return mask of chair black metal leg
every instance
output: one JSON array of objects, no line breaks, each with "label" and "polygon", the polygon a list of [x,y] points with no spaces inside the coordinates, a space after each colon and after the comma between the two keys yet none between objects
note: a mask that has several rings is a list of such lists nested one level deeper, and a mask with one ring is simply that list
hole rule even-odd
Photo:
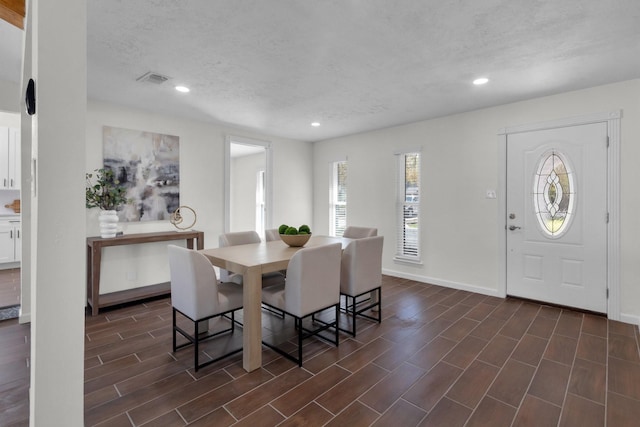
[{"label": "chair black metal leg", "polygon": [[176,311],[174,308],[172,311],[172,324],[173,344],[173,352],[177,351],[176,350],[176,343],[177,345],[176,336]]},{"label": "chair black metal leg", "polygon": [[195,372],[197,372],[199,368],[198,360],[199,346],[199,322],[195,320],[194,325],[194,335],[195,333],[194,340],[194,352],[195,350],[194,356],[194,360]]},{"label": "chair black metal leg", "polygon": [[301,319],[296,319],[296,322],[300,322],[300,324],[298,330],[298,364],[300,368],[302,365],[302,348],[303,334],[303,330],[301,322]]}]

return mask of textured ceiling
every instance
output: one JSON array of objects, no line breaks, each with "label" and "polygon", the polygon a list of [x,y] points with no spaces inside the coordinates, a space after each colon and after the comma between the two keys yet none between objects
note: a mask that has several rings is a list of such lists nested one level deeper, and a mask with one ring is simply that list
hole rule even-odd
[{"label": "textured ceiling", "polygon": [[[640,0],[453,0],[448,2],[427,0],[334,0],[312,1],[293,0],[88,0],[88,97],[193,119],[231,124],[271,135],[311,141],[355,133],[567,91],[640,77]],[[136,78],[151,70],[172,78],[161,85],[137,82]],[[475,88],[470,81],[481,75],[492,79],[488,85]],[[182,83],[192,89],[187,95],[176,92],[172,86]],[[320,128],[310,127],[311,121],[320,121]]]}]

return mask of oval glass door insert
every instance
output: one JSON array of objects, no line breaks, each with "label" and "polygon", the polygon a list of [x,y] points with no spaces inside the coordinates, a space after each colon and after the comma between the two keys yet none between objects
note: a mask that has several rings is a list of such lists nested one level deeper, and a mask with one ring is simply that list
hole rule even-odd
[{"label": "oval glass door insert", "polygon": [[544,235],[555,239],[565,233],[570,225],[574,213],[575,189],[575,176],[570,166],[561,153],[554,149],[544,155],[539,162],[533,185],[534,208],[538,222]]}]

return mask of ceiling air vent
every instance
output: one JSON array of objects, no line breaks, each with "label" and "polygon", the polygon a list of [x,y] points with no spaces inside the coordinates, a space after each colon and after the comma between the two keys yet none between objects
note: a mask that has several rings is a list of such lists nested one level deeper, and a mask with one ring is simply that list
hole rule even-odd
[{"label": "ceiling air vent", "polygon": [[143,82],[148,82],[156,84],[161,84],[170,79],[169,77],[156,73],[152,72],[148,72],[136,79],[136,81]]}]

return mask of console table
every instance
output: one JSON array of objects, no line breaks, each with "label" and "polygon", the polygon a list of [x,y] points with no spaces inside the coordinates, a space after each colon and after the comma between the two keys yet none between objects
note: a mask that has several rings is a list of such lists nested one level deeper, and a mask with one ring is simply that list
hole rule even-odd
[{"label": "console table", "polygon": [[170,293],[170,282],[168,282],[100,295],[100,275],[102,248],[112,246],[117,246],[179,240],[186,240],[187,248],[194,249],[194,239],[197,239],[197,250],[204,250],[204,232],[191,230],[179,232],[175,231],[144,233],[124,235],[113,238],[87,237],[87,299],[93,316],[97,315],[100,308],[115,305]]}]

